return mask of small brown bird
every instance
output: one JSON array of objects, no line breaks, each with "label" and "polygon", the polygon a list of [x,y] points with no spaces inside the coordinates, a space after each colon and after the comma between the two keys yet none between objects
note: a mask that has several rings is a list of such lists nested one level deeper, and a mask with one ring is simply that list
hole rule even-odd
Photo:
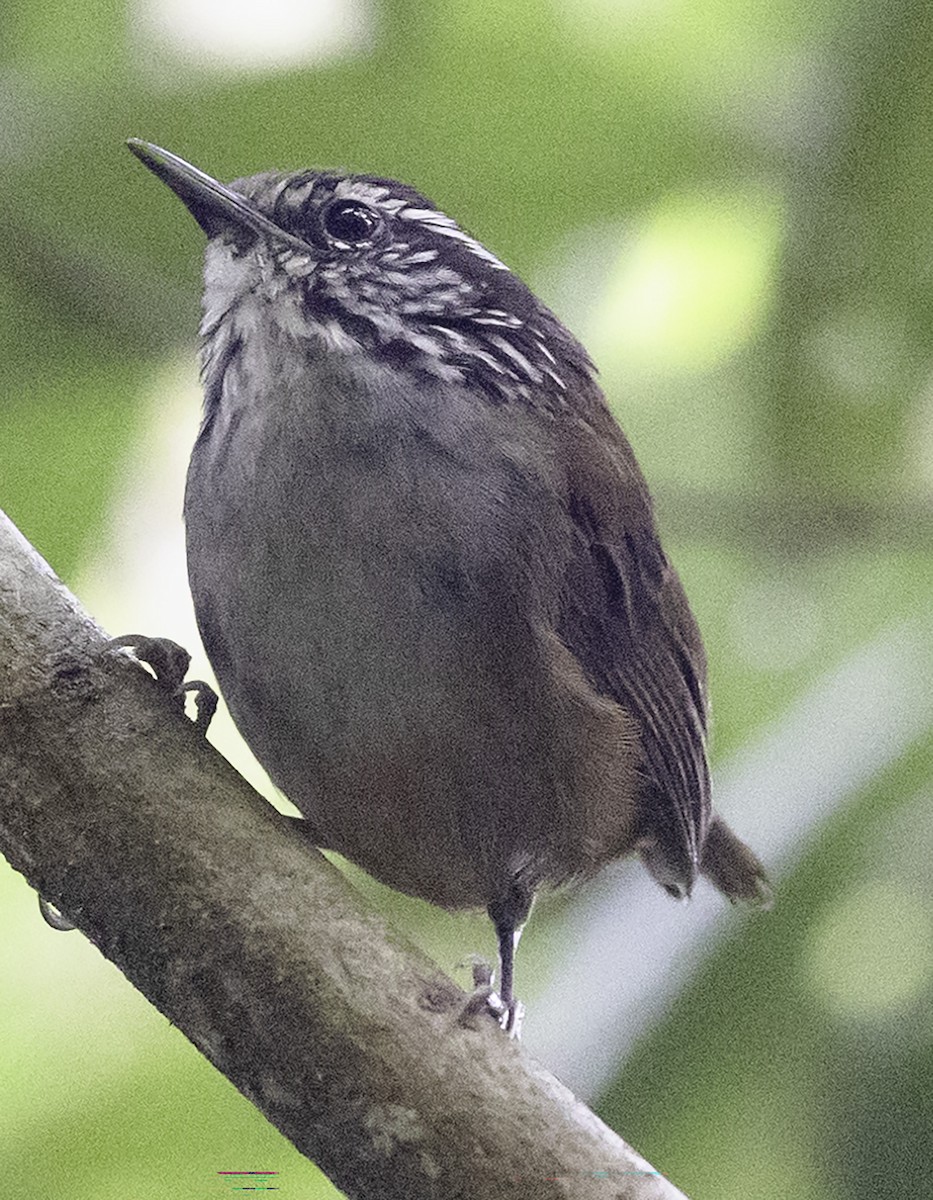
[{"label": "small brown bird", "polygon": [[705,658],[701,638],[678,577],[660,545],[647,484],[604,400],[585,349],[495,256],[410,186],[392,180],[326,171],[259,174],[225,186],[161,148],[132,140],[131,151],[175,191],[207,234],[202,352],[205,411],[190,463],[185,500],[189,576],[203,642],[237,726],[272,779],[302,811],[313,843],[338,851],[389,886],[448,908],[485,907],[497,931],[501,968],[497,1009],[504,1028],[514,1029],[519,1008],[513,993],[513,951],[537,890],[590,876],[608,861],[637,852],[656,881],[675,897],[687,896],[701,872],[732,900],[767,896],[762,864],[710,808]]}]

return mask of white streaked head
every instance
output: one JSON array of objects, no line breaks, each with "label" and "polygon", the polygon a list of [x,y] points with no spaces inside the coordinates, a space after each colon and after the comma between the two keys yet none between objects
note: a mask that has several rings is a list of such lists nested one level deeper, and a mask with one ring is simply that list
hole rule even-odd
[{"label": "white streaked head", "polygon": [[291,339],[307,342],[307,354],[366,352],[400,370],[471,381],[496,402],[536,398],[559,405],[574,380],[590,382],[593,370],[585,352],[554,316],[497,257],[413,187],[389,179],[324,171],[260,174],[223,185],[170,155],[151,165],[174,187],[208,234],[203,329],[205,370],[226,357],[228,346],[249,339],[269,319]]}]

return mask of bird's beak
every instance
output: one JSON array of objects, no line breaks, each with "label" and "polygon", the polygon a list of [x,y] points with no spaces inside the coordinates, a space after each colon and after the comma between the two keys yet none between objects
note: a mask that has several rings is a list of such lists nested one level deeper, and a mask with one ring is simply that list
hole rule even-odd
[{"label": "bird's beak", "polygon": [[128,147],[150,170],[167,184],[184,203],[209,238],[234,230],[245,230],[276,242],[289,244],[307,254],[310,248],[304,241],[281,228],[262,213],[245,197],[169,151],[136,138],[127,140]]}]

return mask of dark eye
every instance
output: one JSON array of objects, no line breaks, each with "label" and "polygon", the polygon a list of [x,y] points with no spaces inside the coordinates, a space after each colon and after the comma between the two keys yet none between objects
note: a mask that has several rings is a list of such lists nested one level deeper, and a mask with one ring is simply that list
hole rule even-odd
[{"label": "dark eye", "polygon": [[379,217],[371,208],[359,202],[350,200],[339,200],[330,204],[323,214],[323,227],[328,236],[339,242],[352,246],[369,242],[379,224]]}]

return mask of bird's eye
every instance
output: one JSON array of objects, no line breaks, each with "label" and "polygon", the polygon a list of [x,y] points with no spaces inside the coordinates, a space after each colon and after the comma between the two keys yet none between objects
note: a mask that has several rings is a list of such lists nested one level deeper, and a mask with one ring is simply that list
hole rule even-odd
[{"label": "bird's eye", "polygon": [[337,241],[353,247],[370,242],[380,220],[376,212],[364,204],[350,200],[339,200],[330,204],[323,216],[323,227],[328,236]]}]

